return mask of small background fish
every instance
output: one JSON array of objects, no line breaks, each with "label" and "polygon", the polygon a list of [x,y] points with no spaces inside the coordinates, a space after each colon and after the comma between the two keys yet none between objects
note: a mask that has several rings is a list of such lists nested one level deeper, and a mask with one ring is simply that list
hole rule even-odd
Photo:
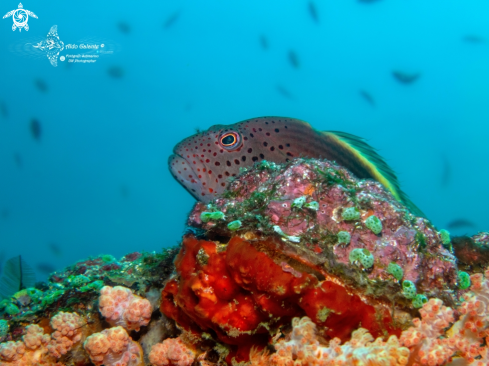
[{"label": "small background fish", "polygon": [[[174,178],[165,166],[174,146],[194,133],[195,126],[206,132],[213,125],[226,125],[258,116],[282,115],[307,121],[318,131],[341,131],[364,138],[395,171],[402,189],[440,230],[459,217],[476,225],[452,230],[455,234],[472,234],[489,228],[484,219],[489,202],[488,188],[489,74],[488,20],[489,4],[488,0],[460,1],[432,0],[427,1],[363,0],[231,1],[209,0],[147,3],[91,1],[77,2],[38,1],[23,5],[40,17],[29,21],[29,31],[12,32],[12,18],[0,20],[0,210],[7,207],[11,216],[0,220],[0,247],[7,259],[20,255],[34,268],[39,281],[47,277],[36,265],[49,262],[59,269],[91,256],[107,253],[119,257],[136,250],[156,251],[180,241],[186,216],[196,200]],[[54,68],[37,46],[56,23],[59,39],[66,45],[59,55],[82,54],[81,50],[66,49],[67,44],[103,43],[112,54],[100,53],[93,65],[58,61]],[[392,76],[392,70],[422,75],[410,84],[403,84]],[[443,152],[448,156],[450,173],[447,184],[443,185]],[[30,124],[33,117],[40,123],[40,135],[33,135]],[[57,257],[47,245],[54,241],[63,255]],[[289,59],[289,50],[295,51],[299,67],[295,68]],[[377,105],[373,108],[360,91],[368,92]],[[17,7],[19,0],[5,8],[3,14]],[[127,186],[128,198],[124,198],[122,185]]]}]

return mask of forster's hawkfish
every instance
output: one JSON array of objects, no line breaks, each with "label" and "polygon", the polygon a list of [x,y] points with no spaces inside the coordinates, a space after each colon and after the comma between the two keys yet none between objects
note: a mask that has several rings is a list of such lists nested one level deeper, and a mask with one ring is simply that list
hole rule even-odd
[{"label": "forster's hawkfish", "polygon": [[376,180],[392,193],[394,197],[405,205],[416,215],[424,216],[401,190],[396,175],[379,154],[361,138],[344,132],[315,130],[310,124],[297,119],[282,117],[263,117],[246,120],[230,125],[214,125],[207,130],[199,132],[185,139],[175,146],[168,162],[170,171],[176,180],[191,194],[198,200],[207,203],[214,199],[226,189],[229,183],[229,178],[239,174],[240,168],[252,166],[256,162],[264,160],[276,163],[286,163],[295,158],[321,158],[333,161],[346,168],[359,178]]}]

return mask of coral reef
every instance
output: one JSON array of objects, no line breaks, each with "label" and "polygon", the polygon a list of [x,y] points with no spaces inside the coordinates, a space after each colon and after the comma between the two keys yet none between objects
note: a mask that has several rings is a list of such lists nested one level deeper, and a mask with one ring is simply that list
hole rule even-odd
[{"label": "coral reef", "polygon": [[260,353],[253,349],[250,355],[251,365],[258,366],[280,366],[307,365],[330,366],[380,365],[403,366],[407,364],[410,351],[405,347],[401,347],[396,336],[390,336],[386,343],[380,337],[375,340],[365,328],[359,328],[353,332],[349,341],[342,345],[340,339],[334,338],[326,345],[321,344],[318,338],[316,330],[316,324],[307,317],[292,319],[292,332],[287,336],[287,340],[280,340],[274,344],[276,352],[271,355],[266,351]]},{"label": "coral reef", "polygon": [[112,328],[106,329],[101,332],[90,335],[84,343],[84,348],[88,353],[91,360],[95,366],[105,365],[106,366],[140,366],[144,365],[143,358],[143,352],[141,346],[136,342],[134,342],[123,327],[118,326]]},{"label": "coral reef", "polygon": [[127,330],[134,330],[139,331],[141,326],[148,325],[152,312],[151,304],[148,300],[134,294],[130,289],[120,286],[113,287],[109,286],[105,286],[100,290],[99,308],[102,315],[111,326],[121,326]]},{"label": "coral reef", "polygon": [[195,352],[179,338],[174,339],[170,338],[153,346],[149,355],[149,359],[153,366],[159,366],[172,365],[177,366],[191,366],[195,359]]},{"label": "coral reef", "polygon": [[[131,253],[119,260],[109,255],[90,258],[51,275],[48,281],[20,291],[0,303],[0,366],[54,365],[81,366],[98,365],[117,366],[310,365],[387,365],[432,366],[458,364],[482,366],[489,363],[489,269],[484,269],[484,253],[489,251],[489,233],[481,233],[471,238],[457,238],[437,229],[426,219],[415,216],[377,182],[357,179],[345,169],[329,161],[297,159],[280,166],[263,161],[233,177],[229,189],[210,204],[197,203],[190,213],[181,246],[159,253]],[[469,243],[470,250],[464,249],[463,243]]]}]

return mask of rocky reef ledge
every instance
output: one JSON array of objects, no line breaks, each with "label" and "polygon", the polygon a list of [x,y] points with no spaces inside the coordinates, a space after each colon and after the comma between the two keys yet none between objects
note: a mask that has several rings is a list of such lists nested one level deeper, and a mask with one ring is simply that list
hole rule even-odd
[{"label": "rocky reef ledge", "polygon": [[[489,234],[483,232],[471,238],[451,238],[447,231],[437,229],[426,219],[414,216],[379,183],[355,178],[351,173],[329,161],[297,159],[282,166],[263,161],[233,177],[229,189],[211,204],[197,203],[190,213],[181,245],[159,253],[132,253],[119,260],[107,255],[88,259],[51,275],[49,281],[20,291],[0,303],[0,366],[55,365],[157,366],[224,365],[489,365],[487,341],[489,334],[489,272],[484,268]],[[463,243],[473,243],[473,249],[467,250]]]}]

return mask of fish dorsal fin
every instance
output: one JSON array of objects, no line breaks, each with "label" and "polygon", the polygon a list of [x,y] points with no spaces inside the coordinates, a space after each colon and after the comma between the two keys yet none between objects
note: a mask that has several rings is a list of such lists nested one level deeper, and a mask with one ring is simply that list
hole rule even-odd
[{"label": "fish dorsal fin", "polygon": [[379,182],[391,192],[395,198],[409,208],[412,213],[418,216],[425,217],[422,211],[415,205],[411,201],[407,195],[400,189],[400,185],[397,177],[393,170],[388,165],[385,161],[377,152],[374,148],[367,144],[363,138],[343,132],[337,131],[321,131],[328,137],[334,140],[346,150],[356,156],[364,168],[368,170],[373,178]]}]

